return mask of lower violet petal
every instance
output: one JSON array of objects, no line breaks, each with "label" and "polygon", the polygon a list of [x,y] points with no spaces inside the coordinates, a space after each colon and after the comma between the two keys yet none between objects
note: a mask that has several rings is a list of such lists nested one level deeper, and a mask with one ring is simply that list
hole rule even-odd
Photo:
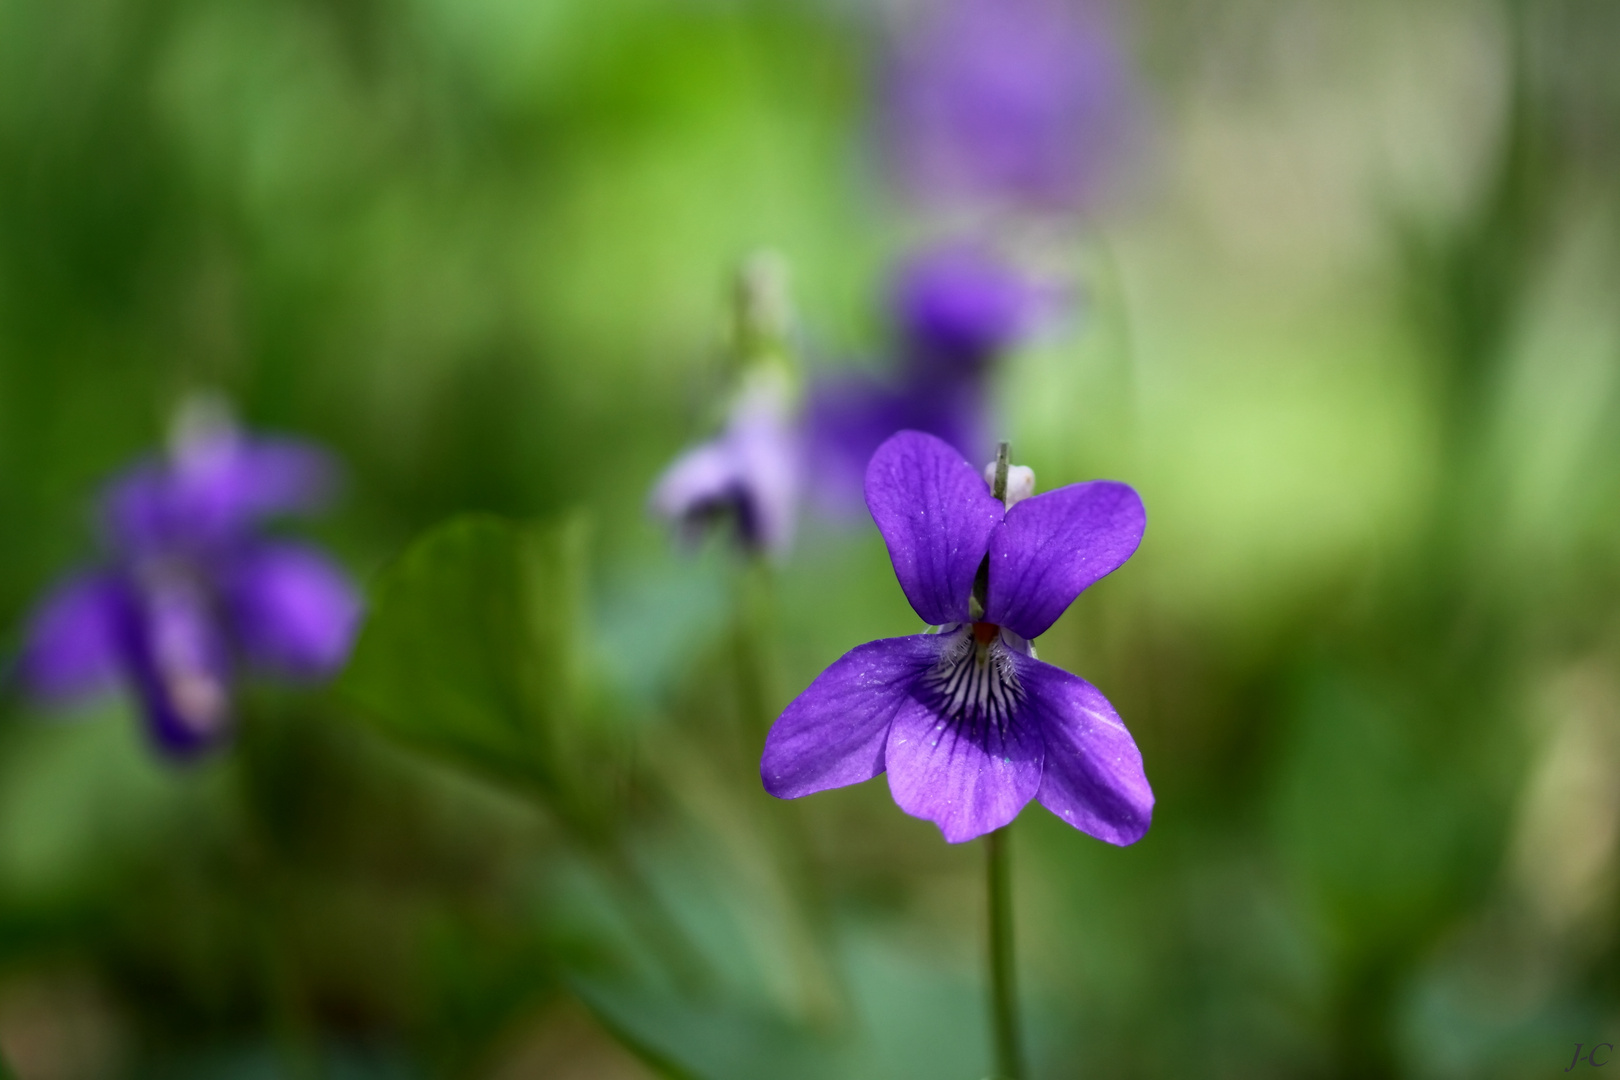
[{"label": "lower violet petal", "polygon": [[986,677],[974,682],[972,638],[966,637],[968,647],[935,668],[896,715],[890,730],[886,754],[890,787],[897,804],[908,813],[934,822],[951,843],[967,841],[1011,822],[1036,793],[1042,783],[1043,753],[1040,735],[1023,706],[1020,687],[1004,677],[1009,669],[993,658]]},{"label": "lower violet petal", "polygon": [[875,641],[853,649],[828,668],[790,704],[768,733],[761,764],[761,777],[766,791],[779,798],[793,798],[864,781],[885,771],[884,750],[890,723],[917,681],[938,660],[941,638],[929,634]]},{"label": "lower violet petal", "polygon": [[151,735],[162,750],[175,757],[188,757],[220,743],[229,733],[234,721],[231,678],[227,645],[210,599],[200,582],[182,573],[155,573],[129,582],[120,619],[120,644],[125,653],[134,686],[145,712]]},{"label": "lower violet petal", "polygon": [[1037,797],[1041,804],[1075,828],[1104,841],[1122,846],[1136,842],[1148,831],[1155,798],[1144,773],[1140,752],[1118,715],[1100,691],[1080,677],[1030,657],[1017,656],[1014,662],[1027,696],[1028,712],[1039,727],[1045,749],[1045,768]]}]

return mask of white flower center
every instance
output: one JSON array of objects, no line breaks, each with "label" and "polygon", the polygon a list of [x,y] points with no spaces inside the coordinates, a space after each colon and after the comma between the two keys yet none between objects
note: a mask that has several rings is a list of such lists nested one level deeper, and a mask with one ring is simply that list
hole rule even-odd
[{"label": "white flower center", "polygon": [[941,627],[942,649],[939,663],[923,678],[923,685],[931,697],[930,704],[955,724],[960,735],[982,736],[993,729],[1003,735],[1007,733],[1014,713],[1024,700],[1024,693],[1012,664],[1011,655],[1000,628],[988,623],[970,623]]}]

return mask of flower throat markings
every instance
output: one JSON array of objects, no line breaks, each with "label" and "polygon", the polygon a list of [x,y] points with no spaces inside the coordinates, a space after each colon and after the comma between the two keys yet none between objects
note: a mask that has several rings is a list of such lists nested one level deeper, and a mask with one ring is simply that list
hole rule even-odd
[{"label": "flower throat markings", "polygon": [[924,679],[924,685],[934,696],[933,705],[955,725],[960,733],[981,741],[993,730],[1004,738],[1008,732],[1014,710],[1022,703],[1024,695],[997,626],[977,621],[942,633],[946,638],[938,664]]}]

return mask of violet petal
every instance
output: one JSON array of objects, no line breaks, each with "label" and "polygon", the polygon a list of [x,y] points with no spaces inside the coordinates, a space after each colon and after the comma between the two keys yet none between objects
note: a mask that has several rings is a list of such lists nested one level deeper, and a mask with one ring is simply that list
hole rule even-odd
[{"label": "violet petal", "polygon": [[174,527],[179,535],[203,542],[225,539],[268,517],[317,509],[329,496],[336,470],[325,453],[307,443],[290,439],[233,439],[192,447],[170,466],[170,494]]},{"label": "violet petal", "polygon": [[949,843],[960,843],[1010,823],[1041,786],[1043,749],[1039,732],[1023,712],[1016,712],[1004,729],[994,724],[970,726],[956,721],[922,699],[908,698],[890,725],[886,754],[890,790],[897,804],[907,813],[936,823]]},{"label": "violet petal", "polygon": [[240,525],[278,515],[310,512],[322,508],[331,497],[336,483],[337,467],[327,453],[310,443],[290,438],[244,439],[231,462],[199,480],[206,488],[198,496],[223,508],[233,525]]},{"label": "violet petal", "polygon": [[915,375],[929,379],[978,374],[998,352],[1013,344],[1030,330],[1047,295],[1031,279],[977,245],[954,243],[925,250],[902,267],[895,286],[894,306],[904,331]]},{"label": "violet petal", "polygon": [[929,6],[905,40],[887,79],[884,134],[887,151],[911,193],[927,200],[983,202],[993,206],[1078,207],[1093,199],[1138,139],[1139,109],[1123,52],[1103,5],[1082,0],[947,0]]},{"label": "violet petal", "polygon": [[871,642],[851,650],[824,671],[787,708],[768,733],[761,763],[761,778],[767,791],[780,798],[792,798],[864,781],[885,770],[884,748],[891,720],[904,703],[919,677],[937,661],[942,641],[937,635],[917,635]]},{"label": "violet petal", "polygon": [[652,511],[675,527],[685,540],[696,540],[710,520],[727,514],[734,515],[738,539],[746,548],[781,553],[791,544],[796,519],[801,469],[798,436],[791,419],[791,397],[784,381],[762,375],[745,382],[730,411],[726,428],[720,435],[683,453],[661,474],[649,498]]},{"label": "violet petal", "polygon": [[1144,773],[1141,755],[1129,732],[1105,697],[1092,685],[1073,674],[1030,657],[1015,655],[1013,661],[1026,695],[1026,708],[1039,727],[1044,741],[1045,767],[1037,797],[1043,806],[1080,831],[1112,844],[1126,846],[1139,840],[1149,828],[1155,798]]},{"label": "violet petal", "polygon": [[650,500],[652,512],[674,523],[681,523],[700,513],[703,507],[715,504],[727,498],[740,482],[740,471],[725,442],[718,438],[698,445],[683,453],[670,464],[655,483]]},{"label": "violet petal", "polygon": [[336,469],[328,456],[313,445],[293,439],[246,440],[234,436],[191,444],[177,460],[165,463],[145,460],[113,480],[102,497],[102,514],[112,547],[127,554],[179,548],[194,550],[231,540],[261,520],[282,514],[315,510],[331,495]]},{"label": "violet petal", "polygon": [[118,551],[128,553],[150,551],[168,542],[173,531],[171,501],[167,476],[161,465],[155,461],[148,460],[137,463],[114,478],[100,495],[99,507],[108,545]]},{"label": "violet petal", "polygon": [[118,601],[115,584],[106,573],[88,572],[67,579],[48,595],[31,617],[17,671],[27,691],[47,701],[64,701],[110,687],[119,674],[120,660],[117,638]]},{"label": "violet petal", "polygon": [[875,453],[867,469],[865,487],[867,505],[884,538],[900,585],[917,614],[930,625],[966,621],[973,582],[986,551],[988,540],[1002,516],[1002,505],[991,495],[978,470],[941,439],[920,432],[904,430],[887,440]]},{"label": "violet petal", "polygon": [[1029,640],[1043,634],[1085,588],[1122,565],[1138,548],[1145,526],[1145,513],[1140,498],[1131,486],[1113,481],[1095,481],[1063,487],[1016,503],[989,539],[989,582],[985,620],[1009,627]]},{"label": "violet petal", "polygon": [[893,434],[908,429],[936,435],[971,459],[983,454],[987,445],[985,414],[987,406],[983,374],[956,375],[917,372],[894,386],[866,375],[844,375],[819,381],[811,386],[807,420],[814,489],[821,505],[835,515],[861,516],[865,471],[878,447]]},{"label": "violet petal", "polygon": [[311,547],[290,543],[268,543],[253,546],[238,554],[224,573],[223,595],[237,642],[248,662],[294,678],[317,678],[332,674],[342,666],[349,655],[360,612],[360,599],[347,574],[327,557]]},{"label": "violet petal", "polygon": [[153,572],[125,584],[120,614],[120,645],[155,743],[176,758],[190,756],[219,743],[229,734],[234,718],[228,646],[208,592],[201,582],[186,573]]},{"label": "violet petal", "polygon": [[786,389],[772,380],[760,379],[745,388],[733,410],[727,436],[740,471],[747,502],[745,520],[748,527],[743,539],[748,544],[781,554],[791,545],[797,517],[801,468],[799,437],[789,417],[790,407]]}]

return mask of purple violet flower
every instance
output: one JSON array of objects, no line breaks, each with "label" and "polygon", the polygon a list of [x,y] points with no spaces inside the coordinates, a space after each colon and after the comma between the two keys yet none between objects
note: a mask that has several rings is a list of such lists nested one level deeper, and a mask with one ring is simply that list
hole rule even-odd
[{"label": "purple violet flower", "polygon": [[322,553],[307,545],[260,536],[259,528],[269,517],[316,508],[331,489],[332,467],[324,454],[302,441],[244,438],[217,401],[197,401],[183,410],[167,460],[140,462],[113,482],[100,499],[103,538],[110,555],[103,566],[76,573],[45,598],[31,619],[17,670],[26,688],[46,702],[63,702],[123,683],[137,695],[156,745],[173,756],[188,756],[216,745],[228,735],[233,723],[233,685],[242,667],[302,680],[333,674],[347,658],[361,606],[348,576]]},{"label": "purple violet flower", "polygon": [[936,822],[948,842],[963,842],[1008,824],[1032,797],[1079,830],[1118,846],[1138,841],[1150,824],[1153,797],[1136,744],[1107,700],[1087,681],[1036,659],[1033,643],[1088,586],[1123,564],[1137,548],[1146,522],[1142,504],[1131,486],[1106,480],[1074,484],[1032,498],[1033,474],[1011,475],[1006,507],[992,495],[983,477],[943,440],[906,430],[886,441],[870,462],[865,484],[868,507],[886,542],[899,583],[915,611],[938,631],[872,642],[845,653],[786,708],[767,736],[760,769],[764,787],[778,798],[792,798],[863,781],[887,771],[892,795],[903,811]]},{"label": "purple violet flower", "polygon": [[1058,306],[1056,290],[1028,278],[977,244],[952,243],[924,251],[903,264],[896,276],[891,296],[900,338],[899,368],[892,379],[848,375],[823,381],[811,389],[808,411],[809,439],[818,493],[833,509],[856,506],[867,465],[879,445],[900,429],[924,431],[945,440],[966,456],[979,457],[988,453],[989,381],[996,359],[1032,330],[1046,310]]},{"label": "purple violet flower", "polygon": [[1136,118],[1127,65],[1100,0],[944,0],[927,8],[901,40],[887,78],[882,135],[903,185],[923,201],[1069,210],[1096,196],[1107,172],[1133,139]]},{"label": "purple violet flower", "polygon": [[650,499],[651,510],[672,525],[685,541],[693,542],[716,521],[730,519],[738,545],[749,552],[783,555],[791,544],[797,512],[801,470],[799,437],[794,418],[792,387],[786,373],[771,365],[750,370],[731,406],[721,434],[686,451],[669,466],[655,484]]}]

